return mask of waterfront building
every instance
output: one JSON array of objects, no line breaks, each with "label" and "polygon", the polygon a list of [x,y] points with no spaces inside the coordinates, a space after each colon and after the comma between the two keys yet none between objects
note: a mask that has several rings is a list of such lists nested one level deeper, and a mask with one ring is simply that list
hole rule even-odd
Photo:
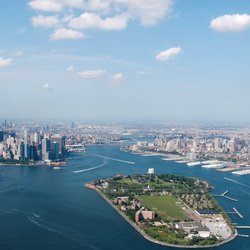
[{"label": "waterfront building", "polygon": [[24,147],[24,156],[25,160],[31,160],[31,145],[27,144],[25,144]]},{"label": "waterfront building", "polygon": [[148,174],[155,174],[155,172],[154,168],[149,168],[148,170]]},{"label": "waterfront building", "polygon": [[0,131],[0,142],[3,142],[4,140],[4,131]]},{"label": "waterfront building", "polygon": [[25,158],[25,146],[23,141],[22,141],[19,147],[20,149],[20,156],[19,154],[20,158],[19,159],[23,161]]},{"label": "waterfront building", "polygon": [[59,158],[59,143],[55,141],[52,143],[52,156],[53,160],[58,160]]},{"label": "waterfront building", "polygon": [[42,141],[42,158],[43,160],[47,160],[51,159],[49,158],[50,154],[49,153],[51,149],[51,143],[50,139],[46,138],[45,137]]},{"label": "waterfront building", "polygon": [[51,135],[51,140],[52,142],[56,142],[58,143],[59,151],[59,157],[63,157],[65,153],[65,139],[67,139],[63,136],[59,135],[53,135],[52,137]]},{"label": "waterfront building", "polygon": [[32,146],[31,144],[30,149],[31,160],[37,161],[42,158],[42,156],[41,151],[37,151],[37,149],[33,144]]},{"label": "waterfront building", "polygon": [[135,221],[138,222],[142,220],[154,220],[155,218],[155,212],[153,211],[137,211],[135,215]]}]

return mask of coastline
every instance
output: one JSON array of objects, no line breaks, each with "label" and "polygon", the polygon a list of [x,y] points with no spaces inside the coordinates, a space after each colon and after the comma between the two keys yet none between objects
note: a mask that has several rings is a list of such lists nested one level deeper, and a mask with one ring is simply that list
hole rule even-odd
[{"label": "coastline", "polygon": [[233,240],[237,237],[238,233],[236,228],[235,227],[235,232],[227,239],[222,242],[221,242],[211,245],[200,246],[196,245],[190,246],[182,245],[178,245],[162,242],[159,241],[154,239],[148,235],[142,230],[133,222],[123,213],[102,193],[99,189],[92,185],[88,183],[84,185],[84,187],[89,189],[94,190],[110,205],[121,215],[124,220],[128,223],[139,233],[147,240],[155,244],[156,244],[169,247],[177,248],[196,249],[200,249],[209,248],[218,247],[227,243]]},{"label": "coastline", "polygon": [[47,165],[46,163],[28,164],[30,163],[25,164],[19,163],[21,164],[17,163],[0,163],[0,167],[10,167],[8,166],[13,167],[40,167],[47,166]]},{"label": "coastline", "polygon": [[[164,161],[173,161],[173,162],[186,164],[188,167],[192,167],[196,166],[203,167],[202,164],[192,165],[188,165],[188,163],[192,163],[192,161],[188,160],[185,156],[175,155],[170,154],[168,153],[145,151],[126,151],[129,152],[132,154],[138,155],[146,157],[155,156],[159,156],[164,157],[160,159]],[[239,175],[241,176],[246,175],[250,175],[250,167],[243,169],[238,166],[231,167],[229,166],[220,168],[220,167],[216,168],[212,167],[209,167],[210,164],[208,164],[206,168],[221,172],[229,172],[235,175]],[[214,159],[215,161],[217,160],[215,159]]]}]

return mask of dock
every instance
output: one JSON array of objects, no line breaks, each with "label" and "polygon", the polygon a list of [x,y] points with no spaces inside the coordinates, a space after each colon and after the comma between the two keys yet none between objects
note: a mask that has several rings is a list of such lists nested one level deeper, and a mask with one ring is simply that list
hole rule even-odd
[{"label": "dock", "polygon": [[233,209],[238,216],[243,219],[244,218],[242,214],[234,207],[233,208]]},{"label": "dock", "polygon": [[[225,212],[228,214],[235,214],[238,215],[242,220],[244,218],[242,214],[234,207],[233,208],[234,211],[230,212]],[[236,228],[248,228],[248,226],[236,226]]]},{"label": "dock", "polygon": [[250,226],[236,226],[237,229],[250,229]]},{"label": "dock", "polygon": [[249,237],[249,235],[239,234],[237,235],[240,237],[250,238]]},{"label": "dock", "polygon": [[226,191],[219,195],[218,194],[216,195],[212,195],[215,197],[222,197],[232,201],[237,202],[238,200],[234,198],[230,197],[226,195],[229,191],[227,189]]}]

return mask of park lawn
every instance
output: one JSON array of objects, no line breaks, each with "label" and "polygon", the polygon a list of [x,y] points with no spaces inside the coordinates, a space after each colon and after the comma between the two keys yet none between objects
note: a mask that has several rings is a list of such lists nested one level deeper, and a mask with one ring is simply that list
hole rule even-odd
[{"label": "park lawn", "polygon": [[161,189],[160,188],[164,189],[166,187],[172,186],[174,185],[170,182],[165,182],[161,180],[158,180],[158,184],[157,182],[149,182],[145,183],[145,185],[149,185],[151,187],[157,188]]},{"label": "park lawn", "polygon": [[110,188],[122,188],[130,190],[136,189],[141,190],[143,186],[142,184],[135,180],[111,180],[110,182],[109,180]]},{"label": "park lawn", "polygon": [[145,195],[141,196],[137,196],[136,198],[141,201],[148,210],[150,210],[154,211],[164,220],[171,220],[169,221],[177,220],[182,221],[187,218],[186,217],[180,205],[181,204],[175,204],[180,201],[176,198],[172,196],[154,196]]}]

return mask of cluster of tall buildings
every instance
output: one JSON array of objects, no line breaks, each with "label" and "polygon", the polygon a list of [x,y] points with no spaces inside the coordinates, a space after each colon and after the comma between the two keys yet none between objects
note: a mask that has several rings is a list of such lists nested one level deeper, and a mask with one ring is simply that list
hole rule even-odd
[{"label": "cluster of tall buildings", "polygon": [[221,137],[209,138],[200,138],[202,137],[191,138],[187,136],[182,138],[157,138],[153,141],[150,142],[144,141],[143,142],[139,141],[135,144],[130,147],[130,150],[135,151],[145,150],[162,152],[177,154],[191,160],[205,159],[207,158],[212,159],[214,158],[227,161],[242,162],[249,164],[250,162],[250,143],[244,139],[240,138]]},{"label": "cluster of tall buildings", "polygon": [[53,135],[44,133],[40,133],[34,132],[30,133],[26,130],[21,130],[17,132],[0,131],[0,156],[3,160],[30,161],[58,161],[64,158],[66,152],[65,145],[65,141],[66,137],[60,135],[54,134]]}]

